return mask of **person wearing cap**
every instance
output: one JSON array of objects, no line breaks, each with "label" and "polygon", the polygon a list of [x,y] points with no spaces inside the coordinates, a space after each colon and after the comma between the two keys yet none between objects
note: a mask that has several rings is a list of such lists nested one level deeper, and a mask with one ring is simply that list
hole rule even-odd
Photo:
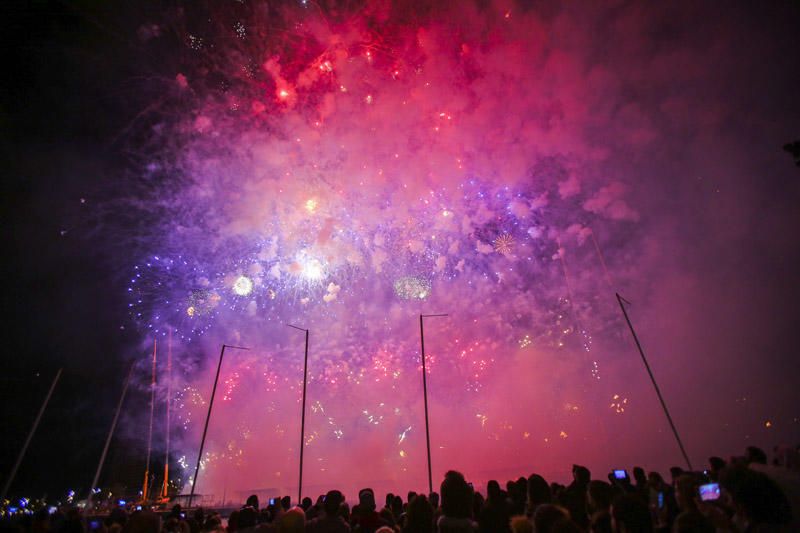
[{"label": "person wearing cap", "polygon": [[353,510],[353,517],[352,519],[353,531],[361,533],[374,533],[380,528],[384,526],[390,526],[380,515],[376,510],[376,506],[374,492],[371,488],[366,488],[359,491],[359,503]]},{"label": "person wearing cap", "polygon": [[350,527],[339,515],[339,510],[344,500],[342,493],[337,490],[330,490],[324,497],[322,505],[323,509],[323,515],[310,521],[306,525],[306,531],[312,533],[346,533],[350,531]]}]

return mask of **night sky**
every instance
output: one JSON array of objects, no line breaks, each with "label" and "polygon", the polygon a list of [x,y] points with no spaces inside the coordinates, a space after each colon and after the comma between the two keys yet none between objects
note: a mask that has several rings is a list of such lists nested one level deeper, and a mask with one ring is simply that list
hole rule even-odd
[{"label": "night sky", "polygon": [[[305,482],[313,493],[329,487],[423,489],[426,483],[418,314],[449,313],[426,324],[435,484],[447,468],[460,469],[477,484],[537,473],[564,482],[573,463],[587,464],[600,479],[614,466],[660,469],[683,463],[613,295],[621,292],[693,463],[700,468],[708,456],[741,454],[745,446],[796,445],[800,440],[797,348],[800,254],[800,169],[782,146],[800,138],[800,7],[793,1],[765,6],[713,2],[569,4],[554,2],[228,2],[8,2],[2,6],[4,76],[0,106],[4,161],[2,205],[4,333],[0,475],[5,479],[57,368],[65,371],[11,491],[61,496],[69,488],[87,491],[127,368],[136,361],[135,377],[101,485],[138,483],[146,450],[150,353],[158,340],[158,377],[154,452],[160,465],[165,439],[164,404],[172,392],[172,475],[186,483],[194,464],[220,343],[242,344],[251,351],[227,354],[198,490],[211,494],[273,487],[289,494],[296,488],[303,336],[283,324],[292,323],[311,329]],[[173,357],[172,386],[167,386],[167,346]]]}]

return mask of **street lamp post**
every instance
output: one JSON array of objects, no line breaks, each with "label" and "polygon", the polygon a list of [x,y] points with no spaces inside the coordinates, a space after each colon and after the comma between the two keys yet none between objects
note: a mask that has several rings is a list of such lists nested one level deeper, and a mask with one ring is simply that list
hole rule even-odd
[{"label": "street lamp post", "polygon": [[421,349],[422,373],[425,416],[426,437],[427,455],[427,463],[429,487],[429,494],[433,492],[432,481],[431,452],[430,445],[429,422],[426,369],[426,359],[424,339],[424,318],[437,317],[444,317],[448,314],[431,314],[427,315],[419,314],[420,327]]},{"label": "street lamp post", "polygon": [[289,324],[286,325],[290,327],[305,333],[304,369],[303,379],[302,400],[301,425],[301,434],[299,458],[299,473],[298,496],[298,505],[302,502],[302,498],[303,465],[304,451],[304,431],[305,423],[306,401],[307,378],[308,362],[309,334],[309,330]]},{"label": "street lamp post", "polygon": [[226,348],[245,350],[250,350],[248,348],[223,344],[221,350],[216,374],[211,396],[203,433],[202,437],[194,476],[192,482],[192,486],[187,507],[191,507],[192,501],[194,496],[197,479],[199,475],[199,471],[206,437],[215,395],[219,379],[222,362]]}]

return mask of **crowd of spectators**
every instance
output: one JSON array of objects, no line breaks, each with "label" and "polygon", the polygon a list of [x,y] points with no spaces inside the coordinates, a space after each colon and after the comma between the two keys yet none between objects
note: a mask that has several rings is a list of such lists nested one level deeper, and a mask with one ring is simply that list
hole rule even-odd
[{"label": "crowd of spectators", "polygon": [[800,531],[800,480],[797,466],[778,459],[768,466],[765,452],[750,446],[745,456],[727,460],[712,456],[705,471],[689,472],[676,467],[670,469],[668,482],[661,474],[634,467],[630,476],[626,470],[614,470],[604,479],[593,479],[588,468],[574,464],[571,484],[550,483],[537,473],[506,482],[504,489],[496,479],[488,482],[485,496],[457,471],[447,471],[437,494],[388,494],[380,507],[372,489],[361,489],[351,507],[342,492],[333,489],[313,501],[306,497],[295,507],[288,496],[261,503],[255,494],[224,520],[219,512],[198,508],[186,513],[177,505],[163,515],[146,509],[130,512],[118,507],[105,516],[84,517],[76,507],[51,513],[44,510],[22,518],[6,517],[2,520],[3,533],[247,533],[485,533],[549,533],[592,532],[599,533]]}]

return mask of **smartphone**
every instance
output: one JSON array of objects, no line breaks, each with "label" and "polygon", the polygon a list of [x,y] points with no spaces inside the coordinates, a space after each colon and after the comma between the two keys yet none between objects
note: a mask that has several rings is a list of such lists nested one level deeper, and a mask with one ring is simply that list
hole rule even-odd
[{"label": "smartphone", "polygon": [[142,506],[141,505],[137,505],[136,507],[136,511],[140,511],[142,510]]},{"label": "smartphone", "polygon": [[620,480],[622,480],[627,479],[628,475],[626,470],[622,469],[615,469],[613,472],[615,479]]},{"label": "smartphone", "polygon": [[720,488],[718,483],[710,483],[706,484],[700,485],[698,490],[701,501],[713,501],[719,499],[720,495]]},{"label": "smartphone", "polygon": [[657,505],[659,509],[663,509],[664,505],[664,493],[662,492],[658,492],[657,497]]},{"label": "smartphone", "polygon": [[269,503],[270,506],[272,506],[276,505],[277,501],[277,498],[270,498]]},{"label": "smartphone", "polygon": [[183,519],[187,518],[186,517],[186,513],[185,512],[181,512],[180,514],[180,518]]},{"label": "smartphone", "polygon": [[89,529],[95,531],[100,529],[101,524],[99,520],[90,520],[89,523]]}]

